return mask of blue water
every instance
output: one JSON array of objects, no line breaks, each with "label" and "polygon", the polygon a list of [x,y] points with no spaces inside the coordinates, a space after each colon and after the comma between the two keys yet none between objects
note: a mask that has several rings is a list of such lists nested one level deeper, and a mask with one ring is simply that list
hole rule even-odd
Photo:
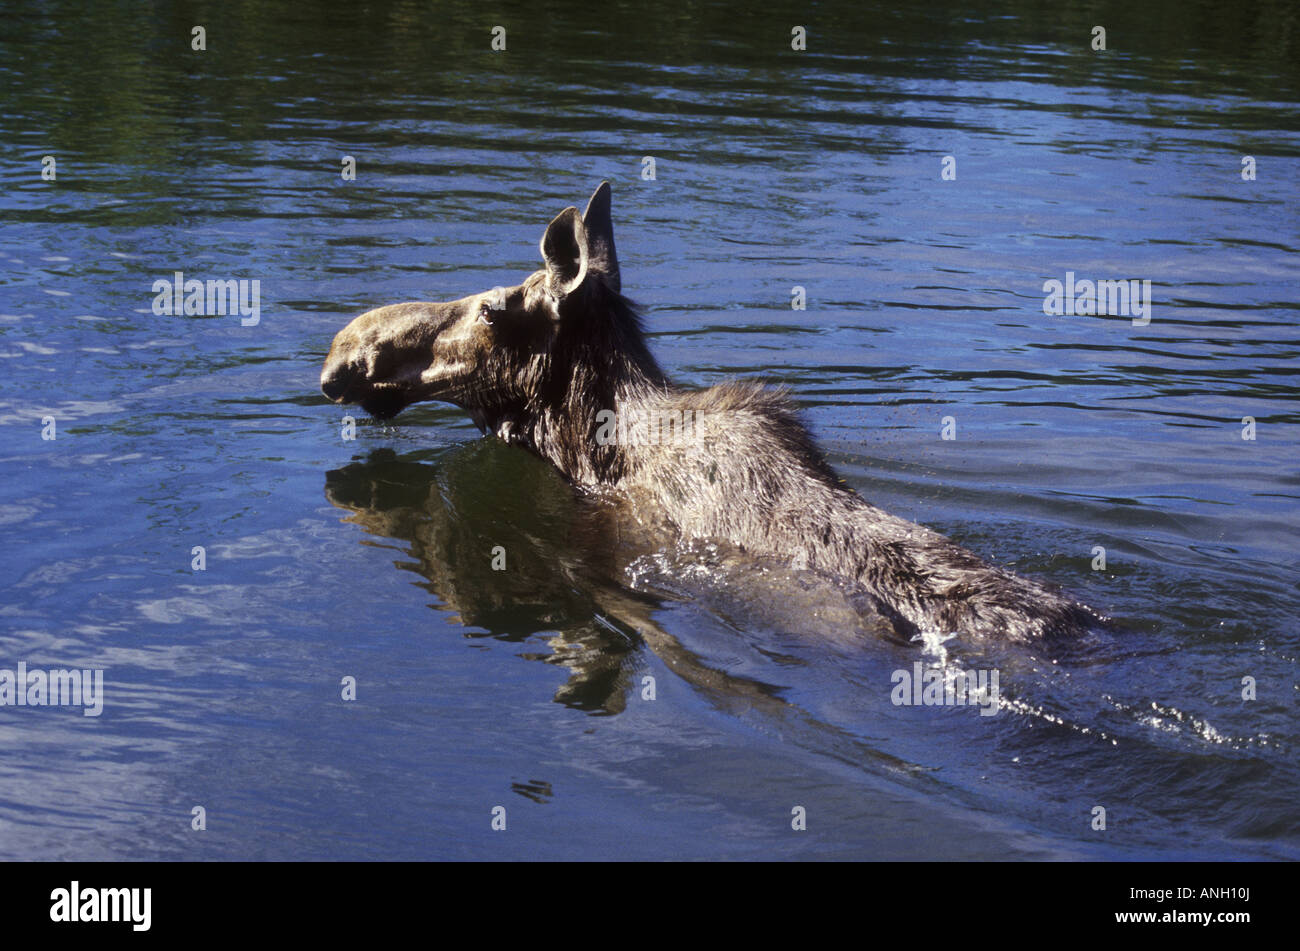
[{"label": "blue water", "polygon": [[[1298,506],[1300,27],[1295,11],[1186,4],[1059,14],[1012,2],[993,15],[824,3],[737,20],[718,3],[696,4],[690,16],[613,7],[599,14],[389,4],[318,15],[291,3],[229,4],[203,12],[208,50],[190,50],[191,12],[72,2],[5,10],[0,36],[0,668],[102,668],[104,710],[0,706],[0,856],[7,858],[1253,858],[1300,857]],[[622,599],[587,585],[572,493],[543,462],[480,436],[457,409],[426,404],[342,438],[343,414],[317,391],[320,366],[334,333],[361,310],[407,299],[447,300],[518,280],[535,268],[545,222],[610,180],[625,292],[640,304],[660,363],[687,386],[752,374],[788,384],[838,471],[875,505],[939,529],[996,563],[1062,587],[1121,622],[1116,634],[1061,653],[951,641],[927,646],[852,636],[818,589],[794,610],[773,579],[665,551],[657,582]],[[891,674],[916,662],[1000,670],[999,714],[891,704]],[[261,319],[155,315],[153,282],[178,270],[197,278],[260,280]],[[1043,314],[1043,284],[1076,276],[1152,281],[1152,320]],[[504,581],[482,554],[504,540],[513,553]],[[1089,49],[1092,22],[1109,24],[1107,51]],[[790,26],[808,25],[809,50],[790,50]],[[508,25],[507,51],[488,49],[495,23]],[[663,581],[696,573],[690,597]]]}]

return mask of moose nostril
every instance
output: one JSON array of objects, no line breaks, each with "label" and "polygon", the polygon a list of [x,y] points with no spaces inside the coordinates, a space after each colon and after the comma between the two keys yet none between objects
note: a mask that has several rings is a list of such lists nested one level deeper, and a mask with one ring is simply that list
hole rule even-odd
[{"label": "moose nostril", "polygon": [[347,365],[339,365],[332,368],[328,367],[323,370],[321,378],[321,390],[331,401],[337,401],[344,396],[349,387],[349,374]]}]

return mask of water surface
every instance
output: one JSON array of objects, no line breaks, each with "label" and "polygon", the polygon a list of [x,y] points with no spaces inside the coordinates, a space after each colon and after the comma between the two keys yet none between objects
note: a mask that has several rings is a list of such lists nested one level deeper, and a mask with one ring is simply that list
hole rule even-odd
[{"label": "water surface", "polygon": [[[1268,858],[1300,856],[1297,583],[1297,249],[1300,245],[1300,21],[1288,5],[1113,4],[1068,14],[1015,2],[987,14],[829,2],[737,16],[717,2],[654,15],[629,5],[535,13],[522,6],[340,4],[327,16],[290,3],[229,3],[203,12],[207,51],[189,49],[193,12],[70,2],[5,8],[0,26],[0,532],[0,666],[104,668],[107,704],[98,719],[67,709],[0,707],[0,854],[7,858]],[[787,578],[730,570],[716,552],[663,552],[621,591],[594,583],[571,492],[543,462],[480,437],[457,409],[425,405],[341,439],[343,413],[317,392],[319,368],[333,334],[361,310],[406,299],[449,299],[518,280],[535,268],[544,223],[610,180],[625,291],[640,304],[661,365],[687,386],[751,374],[787,384],[843,477],[877,506],[937,528],[997,563],[1062,587],[1120,620],[1122,632],[1058,654],[953,641],[928,646],[852,635],[830,587],[790,598]],[[891,672],[940,662],[1001,671],[1001,711],[893,706]],[[1044,316],[1043,283],[1066,275],[1152,281],[1153,319]],[[152,283],[177,271],[199,278],[260,280],[261,319],[154,315]],[[511,552],[505,577],[489,568],[496,544]],[[808,51],[789,49],[793,24],[808,26]],[[1095,22],[1109,29],[1105,53],[1089,47]],[[507,25],[507,51],[488,48],[495,24]],[[507,807],[507,833],[489,829],[496,805]],[[207,809],[207,831],[190,830],[193,806]],[[807,809],[807,832],[790,830],[793,807]],[[342,678],[357,678],[357,701],[340,699]]]}]

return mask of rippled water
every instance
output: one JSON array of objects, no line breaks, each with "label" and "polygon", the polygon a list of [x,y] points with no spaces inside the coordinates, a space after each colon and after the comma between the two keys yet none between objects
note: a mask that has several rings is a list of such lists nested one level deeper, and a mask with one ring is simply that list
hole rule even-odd
[{"label": "rippled water", "polygon": [[[286,3],[230,3],[205,12],[207,51],[190,50],[191,12],[61,3],[5,12],[0,31],[0,210],[0,666],[104,668],[105,711],[0,707],[0,853],[9,858],[813,857],[1300,857],[1297,586],[1297,249],[1300,245],[1300,22],[1290,6],[1112,5],[1065,15],[1014,2],[992,16],[828,3],[736,17],[718,3],[652,15],[619,4],[596,13],[340,4],[327,16]],[[405,299],[448,299],[515,281],[534,268],[544,223],[610,179],[626,291],[640,303],[662,366],[690,386],[751,374],[789,384],[844,478],[880,507],[940,529],[993,561],[1059,585],[1120,620],[1119,632],[1055,654],[952,641],[919,646],[856,634],[836,587],[771,567],[739,569],[709,546],[645,558],[622,587],[596,583],[591,544],[574,530],[577,500],[544,463],[478,435],[456,409],[422,405],[347,442],[317,380],[331,336],[360,310]],[[891,672],[938,663],[1001,671],[1000,712],[892,705]],[[179,270],[192,277],[260,280],[261,318],[155,316],[152,283]],[[1066,275],[1152,281],[1152,319],[1043,315],[1043,283]],[[504,583],[484,553],[504,539],[513,554]],[[791,25],[808,25],[809,50],[790,50]],[[1108,26],[1108,50],[1089,49],[1093,22]],[[507,51],[488,49],[496,23],[507,25]],[[807,808],[807,832],[790,830],[792,807]],[[509,813],[506,835],[489,826],[496,805]],[[340,700],[342,678],[356,677],[357,701]],[[807,310],[791,310],[792,286],[806,288]]]}]

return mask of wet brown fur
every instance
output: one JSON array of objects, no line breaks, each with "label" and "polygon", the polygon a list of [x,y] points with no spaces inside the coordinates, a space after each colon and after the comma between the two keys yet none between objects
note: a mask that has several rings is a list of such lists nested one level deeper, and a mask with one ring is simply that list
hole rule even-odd
[{"label": "wet brown fur", "polygon": [[[640,320],[621,291],[607,183],[601,183],[583,216],[570,206],[550,223],[540,244],[546,266],[518,285],[445,303],[401,303],[361,314],[336,336],[322,372],[322,390],[334,401],[356,403],[382,419],[419,400],[442,400],[462,406],[482,429],[542,455],[576,486],[616,493],[625,498],[636,518],[687,539],[721,539],[758,555],[858,582],[877,611],[891,619],[900,633],[966,634],[1028,641],[1081,634],[1100,619],[1088,607],[993,565],[928,528],[892,516],[869,504],[838,480],[782,391],[751,381],[727,382],[699,392],[677,388],[664,375],[646,346]],[[657,412],[694,421],[693,439],[610,441],[598,437],[610,413],[627,418]]]}]

